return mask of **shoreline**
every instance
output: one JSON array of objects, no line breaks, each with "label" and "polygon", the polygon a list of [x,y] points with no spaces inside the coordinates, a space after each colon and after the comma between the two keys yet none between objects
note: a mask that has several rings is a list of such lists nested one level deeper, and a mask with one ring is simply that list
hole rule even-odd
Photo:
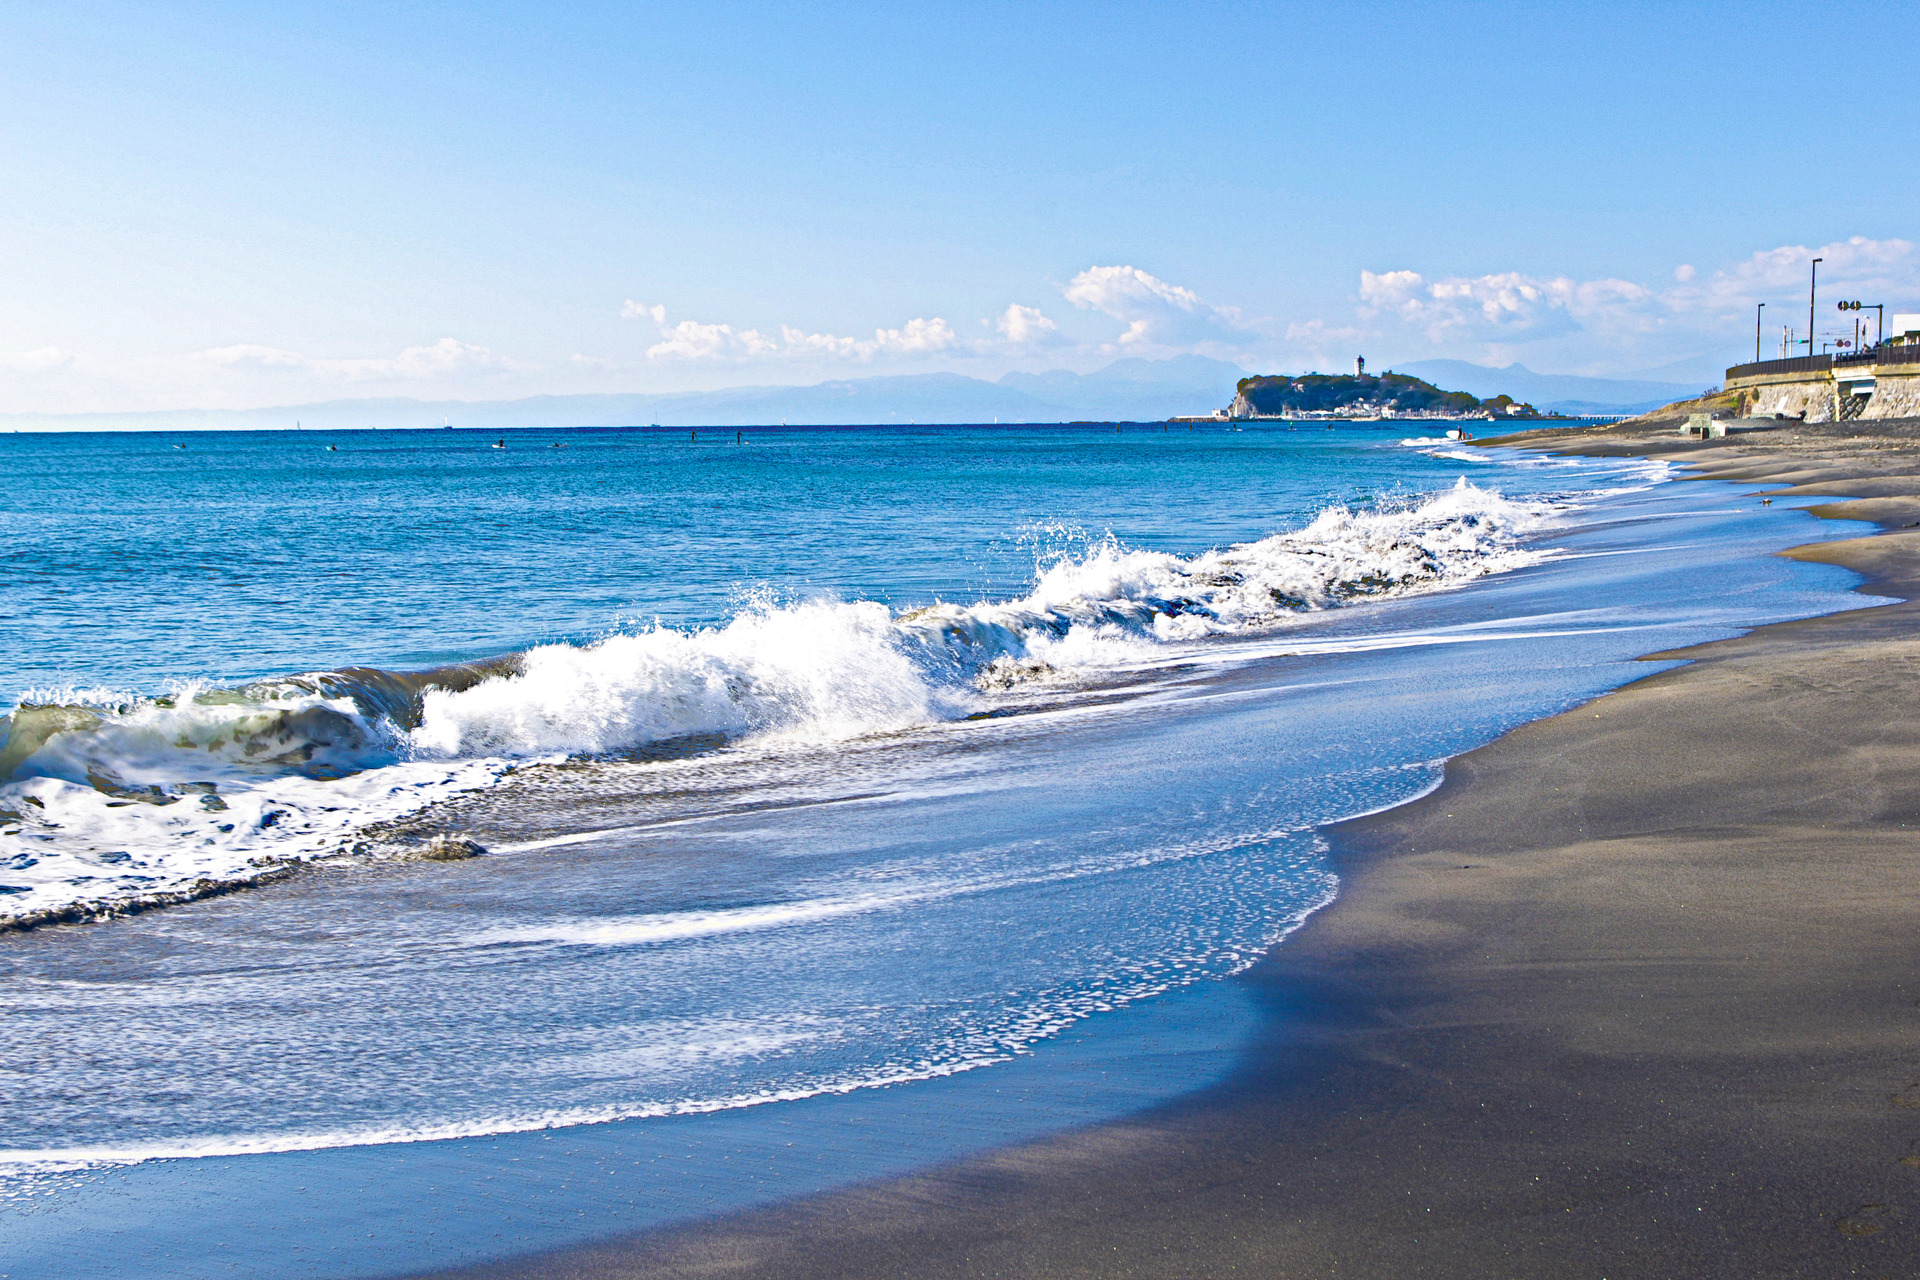
[{"label": "shoreline", "polygon": [[1449,761],[1444,785],[1420,800],[1330,828],[1342,893],[1243,978],[1272,1016],[1234,1081],[1142,1115],[902,1177],[680,1229],[443,1274],[468,1276],[1263,1275],[1879,1275],[1901,1270],[1920,1250],[1920,950],[1911,877],[1920,856],[1920,733],[1902,723],[1901,707],[1920,692],[1920,541],[1903,529],[1920,521],[1920,422],[1794,425],[1730,441],[1686,442],[1633,423],[1474,442],[1563,452],[1687,458],[1700,476],[1847,498],[1814,513],[1876,523],[1880,533],[1781,553],[1861,572],[1860,590],[1902,602],[1761,627],[1744,636],[1646,657],[1688,660]]}]

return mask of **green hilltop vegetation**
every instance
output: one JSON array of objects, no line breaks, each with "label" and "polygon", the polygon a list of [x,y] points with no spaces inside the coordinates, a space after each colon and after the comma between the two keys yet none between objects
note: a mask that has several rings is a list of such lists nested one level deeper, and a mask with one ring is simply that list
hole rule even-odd
[{"label": "green hilltop vegetation", "polygon": [[1277,375],[1248,377],[1239,381],[1231,416],[1286,416],[1335,413],[1358,416],[1429,414],[1459,417],[1538,418],[1544,415],[1504,394],[1483,401],[1467,392],[1446,391],[1416,377],[1388,372],[1378,375]]}]

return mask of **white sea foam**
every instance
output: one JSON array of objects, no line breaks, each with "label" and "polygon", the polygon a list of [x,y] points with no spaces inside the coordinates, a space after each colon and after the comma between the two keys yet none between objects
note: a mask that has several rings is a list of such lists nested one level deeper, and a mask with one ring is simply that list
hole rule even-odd
[{"label": "white sea foam", "polygon": [[401,816],[456,791],[487,784],[517,759],[624,751],[683,738],[830,741],[959,719],[1019,684],[1139,666],[1170,645],[1265,631],[1296,617],[1350,602],[1446,587],[1537,561],[1545,553],[1523,542],[1550,517],[1551,503],[1513,501],[1463,480],[1430,499],[1372,509],[1328,508],[1302,529],[1189,557],[1127,547],[1112,538],[1044,565],[1026,596],[1005,602],[945,603],[897,614],[872,601],[750,605],[724,626],[617,633],[593,643],[540,645],[501,667],[437,683],[376,672],[323,673],[233,692],[186,688],[167,699],[137,699],[95,690],[56,707],[22,708],[0,726],[0,922],[81,904],[160,902],[272,873],[278,865],[339,850],[364,823]]},{"label": "white sea foam", "polygon": [[582,920],[578,919],[494,930],[472,938],[474,945],[517,944],[550,944],[592,946],[625,946],[657,944],[812,923],[917,903],[935,895],[932,890],[906,891],[822,898],[712,911],[689,911]]},{"label": "white sea foam", "polygon": [[428,690],[421,723],[409,740],[417,753],[431,758],[611,751],[698,733],[740,736],[797,730],[828,739],[925,723],[971,709],[971,701],[928,680],[886,606],[871,602],[811,602],[785,608],[754,607],[723,627],[689,632],[657,627],[638,634],[614,635],[588,646],[544,645],[526,653],[520,674],[488,680],[463,691]]},{"label": "white sea foam", "polygon": [[1083,879],[1210,856],[1253,843],[1299,834],[1296,830],[1278,829],[1213,839],[1168,842],[1118,855],[1073,859],[986,875],[918,879],[883,889],[827,893],[804,899],[731,908],[588,918],[569,918],[489,930],[467,938],[469,945],[644,946],[805,925],[855,915],[912,908],[931,901]]},{"label": "white sea foam", "polygon": [[[0,1180],[9,1175],[31,1177],[157,1160],[208,1158],[425,1142],[542,1131],[624,1120],[710,1113],[940,1078],[1007,1061],[1026,1048],[993,1048],[938,1063],[894,1064],[818,1078],[790,1086],[658,1102],[558,1108],[543,1111],[434,1122],[250,1134],[215,1134],[200,1138],[39,1148],[0,1148]],[[1185,984],[1177,980],[1165,980],[1101,999],[1102,1009],[1067,1008],[1032,1027],[1031,1041],[1047,1038],[1092,1012],[1126,1004]],[[685,1056],[719,1057],[723,1053],[700,1054],[705,1046],[687,1045]],[[776,1045],[753,1046],[760,1053]]]},{"label": "white sea foam", "polygon": [[[917,1051],[910,1059],[881,1061],[749,1090],[409,1123],[257,1133],[231,1133],[138,1142],[0,1149],[0,1200],[7,1199],[10,1181],[66,1172],[164,1159],[186,1159],[434,1141],[557,1129],[629,1119],[708,1113],[947,1077],[1010,1060],[1094,1013],[1107,1012],[1202,980],[1242,972],[1334,898],[1339,881],[1328,871],[1306,873],[1297,905],[1272,920],[1257,940],[1212,954],[1208,962],[1143,969],[1128,967],[1091,986],[1038,992],[1031,1003],[1009,1007],[996,1019],[928,1054]],[[573,1067],[625,1075],[636,1069],[775,1057],[795,1046],[837,1035],[836,1029],[810,1017],[787,1014],[775,1021],[729,1018],[661,1023],[642,1044],[569,1056]],[[587,942],[569,930],[553,941]],[[1178,856],[1204,851],[1196,844]]]},{"label": "white sea foam", "polygon": [[1301,530],[1188,558],[1125,547],[1112,539],[1045,567],[1027,596],[1008,602],[936,605],[896,616],[872,601],[750,608],[724,627],[687,631],[658,628],[582,646],[547,645],[526,654],[521,671],[457,691],[429,691],[411,743],[420,755],[443,757],[610,751],[692,734],[791,734],[817,740],[902,728],[965,714],[981,707],[981,693],[1035,673],[1084,671],[1138,658],[1160,645],[1273,626],[1287,618],[1354,600],[1445,586],[1532,562],[1539,554],[1520,543],[1547,515],[1547,505],[1516,502],[1464,482],[1420,504],[1370,511],[1330,508]]},{"label": "white sea foam", "polygon": [[[338,852],[368,823],[395,820],[451,795],[493,784],[511,764],[497,759],[428,766],[399,764],[332,781],[291,775],[224,786],[216,793],[162,794],[170,804],[135,802],[57,777],[28,778],[0,787],[0,879],[11,891],[0,902],[0,921],[44,918],[75,908],[79,918],[197,896],[271,876],[291,863]],[[202,794],[216,794],[224,808],[210,809],[200,802]]]}]

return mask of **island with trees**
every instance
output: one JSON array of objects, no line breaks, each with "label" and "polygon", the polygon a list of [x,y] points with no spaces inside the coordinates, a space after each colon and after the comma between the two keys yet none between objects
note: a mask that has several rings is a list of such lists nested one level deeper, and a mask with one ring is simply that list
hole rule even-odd
[{"label": "island with trees", "polygon": [[1320,374],[1254,376],[1239,380],[1236,397],[1224,417],[1241,419],[1260,418],[1297,419],[1326,418],[1357,419],[1407,418],[1532,420],[1553,417],[1504,395],[1482,400],[1467,392],[1445,391],[1421,379],[1388,371],[1381,374],[1324,375]]}]

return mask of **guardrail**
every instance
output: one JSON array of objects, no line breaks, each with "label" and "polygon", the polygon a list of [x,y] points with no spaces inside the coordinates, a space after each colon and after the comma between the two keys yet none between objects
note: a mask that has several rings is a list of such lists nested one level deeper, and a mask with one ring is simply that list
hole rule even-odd
[{"label": "guardrail", "polygon": [[1729,380],[1744,377],[1781,374],[1826,372],[1833,367],[1834,359],[1830,354],[1804,357],[1796,357],[1751,363],[1727,368],[1725,377]]},{"label": "guardrail", "polygon": [[1898,344],[1834,357],[1834,367],[1851,367],[1894,364],[1920,363],[1920,344]]},{"label": "guardrail", "polygon": [[1839,355],[1823,355],[1770,360],[1728,367],[1725,375],[1728,380],[1747,377],[1825,372],[1838,368],[1853,368],[1900,364],[1920,364],[1920,343],[1901,343]]}]

